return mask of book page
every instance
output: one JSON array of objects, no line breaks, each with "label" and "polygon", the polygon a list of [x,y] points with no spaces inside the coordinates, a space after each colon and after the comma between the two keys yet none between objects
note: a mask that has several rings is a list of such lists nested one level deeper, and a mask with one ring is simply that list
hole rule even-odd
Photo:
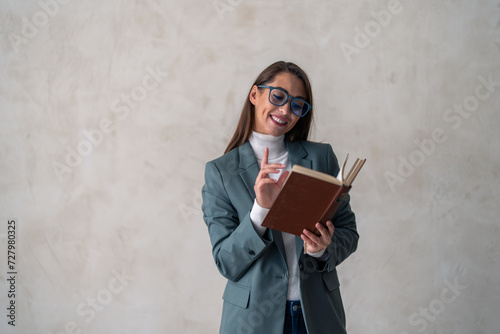
[{"label": "book page", "polygon": [[338,180],[334,176],[327,174],[301,166],[296,164],[292,168],[292,173],[298,173],[312,177],[321,180],[331,183],[336,184],[341,186],[342,184],[343,183]]},{"label": "book page", "polygon": [[349,155],[349,153],[347,153],[346,157],[343,163],[340,168],[340,170],[337,176],[337,179],[341,182],[343,183],[344,181],[344,172],[345,168]]}]

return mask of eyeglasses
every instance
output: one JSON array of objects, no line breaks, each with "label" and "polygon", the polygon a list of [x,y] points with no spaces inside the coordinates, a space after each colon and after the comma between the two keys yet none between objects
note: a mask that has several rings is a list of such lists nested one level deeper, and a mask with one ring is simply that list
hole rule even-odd
[{"label": "eyeglasses", "polygon": [[308,102],[303,99],[290,96],[287,92],[280,88],[270,86],[262,85],[258,85],[257,88],[269,88],[269,94],[268,98],[270,103],[276,106],[284,106],[291,98],[291,111],[299,117],[305,116],[311,108],[311,106]]}]

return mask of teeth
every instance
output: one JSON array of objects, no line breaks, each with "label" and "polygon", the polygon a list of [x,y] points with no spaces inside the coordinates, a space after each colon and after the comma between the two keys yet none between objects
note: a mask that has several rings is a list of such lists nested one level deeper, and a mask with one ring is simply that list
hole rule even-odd
[{"label": "teeth", "polygon": [[279,119],[272,115],[271,114],[271,118],[277,122],[281,124],[285,124],[288,122]]}]

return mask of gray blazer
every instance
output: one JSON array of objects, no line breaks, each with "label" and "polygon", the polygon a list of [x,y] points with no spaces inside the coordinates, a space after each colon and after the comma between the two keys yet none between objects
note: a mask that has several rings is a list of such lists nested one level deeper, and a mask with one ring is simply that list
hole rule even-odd
[{"label": "gray blazer", "polygon": [[[249,141],[219,158],[207,163],[205,173],[205,184],[202,190],[204,220],[207,226],[211,241],[214,260],[221,274],[228,280],[223,296],[223,308],[220,333],[235,334],[245,333],[278,334],[283,333],[288,283],[288,273],[285,253],[281,232],[268,229],[262,238],[255,231],[249,215],[255,199],[254,184],[260,168]],[[350,209],[348,196],[332,219],[335,229],[332,242],[327,249],[328,259],[325,263],[303,253],[303,241],[296,236],[296,249],[300,274],[300,291],[304,317],[309,334],[345,333],[345,316],[340,293],[336,267],[357,249],[358,237],[354,213]],[[287,142],[286,143],[291,165],[297,164],[336,176],[339,170],[337,159],[330,145],[310,142]]]}]

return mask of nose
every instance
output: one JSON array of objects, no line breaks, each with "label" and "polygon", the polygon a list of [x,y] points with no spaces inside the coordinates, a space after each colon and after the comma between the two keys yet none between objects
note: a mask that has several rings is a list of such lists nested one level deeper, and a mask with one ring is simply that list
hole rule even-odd
[{"label": "nose", "polygon": [[279,107],[279,109],[283,114],[287,115],[291,113],[291,102],[292,98],[289,98],[285,104]]}]

